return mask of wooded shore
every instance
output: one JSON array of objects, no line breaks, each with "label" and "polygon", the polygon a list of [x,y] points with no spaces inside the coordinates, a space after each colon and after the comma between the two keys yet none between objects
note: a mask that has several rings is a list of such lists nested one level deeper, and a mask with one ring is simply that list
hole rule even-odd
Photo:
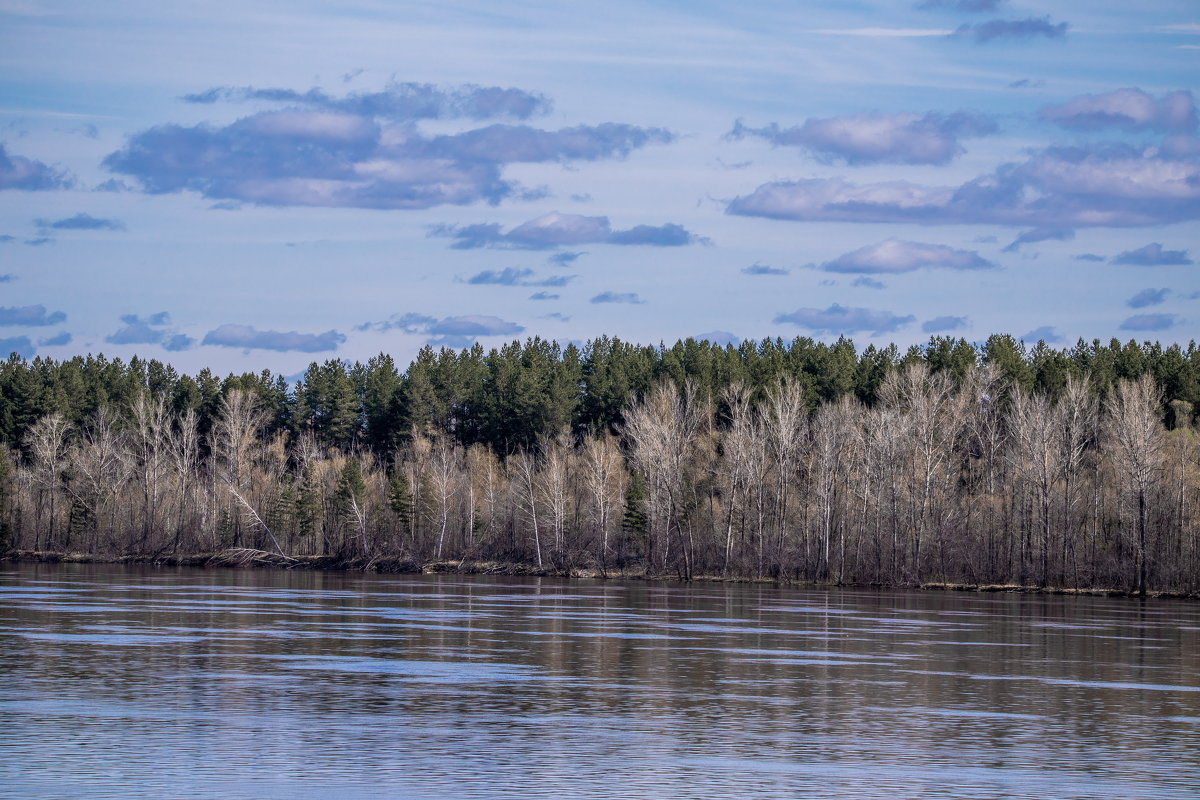
[{"label": "wooded shore", "polygon": [[156,560],[237,551],[324,564],[518,564],[550,574],[597,573],[783,581],[809,585],[1061,587],[1076,590],[1200,593],[1200,433],[1194,400],[1200,401],[1200,348],[1082,343],[1068,351],[1033,348],[998,335],[982,346],[942,339],[905,353],[799,339],[724,347],[691,340],[652,349],[600,338],[580,350],[534,339],[497,350],[426,351],[401,374],[385,355],[365,365],[314,364],[294,386],[271,375],[188,378],[155,361],[0,361],[0,549]]},{"label": "wooded shore", "polygon": [[928,591],[995,593],[1200,600],[1200,592],[1148,591],[1143,595],[1127,589],[1107,588],[1078,588],[1008,584],[973,584],[934,582],[919,584],[837,584],[799,580],[698,575],[686,578],[678,574],[656,574],[625,569],[539,567],[531,563],[461,560],[421,562],[402,558],[387,557],[281,556],[276,553],[238,548],[214,553],[159,556],[124,556],[106,557],[83,553],[12,551],[0,554],[0,563],[83,564],[112,564],[174,568],[291,570],[413,575],[430,574],[469,576],[482,575],[637,581],[664,583],[717,583],[758,584],[807,589],[904,589]]}]

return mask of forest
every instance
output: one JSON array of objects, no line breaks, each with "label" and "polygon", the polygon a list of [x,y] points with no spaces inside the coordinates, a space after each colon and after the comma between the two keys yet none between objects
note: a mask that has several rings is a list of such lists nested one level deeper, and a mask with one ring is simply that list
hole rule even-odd
[{"label": "forest", "polygon": [[1147,342],[1084,342],[1060,349],[997,335],[980,344],[941,336],[909,349],[778,339],[722,346],[692,339],[649,347],[602,336],[580,347],[534,338],[486,351],[424,348],[403,371],[384,353],[364,363],[314,362],[297,382],[270,373],[184,376],[160,361],[95,357],[0,361],[0,550],[151,558],[243,548],[293,557],[324,556],[367,567],[384,562],[502,562],[541,570],[906,586],[932,583],[1190,592],[1200,591],[1200,457],[1195,412],[1200,399],[1200,349]]}]

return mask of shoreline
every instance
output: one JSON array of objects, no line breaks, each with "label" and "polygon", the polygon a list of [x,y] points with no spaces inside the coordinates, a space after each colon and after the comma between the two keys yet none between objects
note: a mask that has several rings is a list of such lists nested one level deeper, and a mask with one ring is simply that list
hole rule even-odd
[{"label": "shoreline", "polygon": [[[363,558],[343,558],[332,556],[285,556],[267,551],[238,548],[211,553],[164,556],[107,556],[68,552],[16,550],[0,553],[0,563],[101,564],[142,565],[207,569],[217,568],[299,570],[342,572],[373,572],[377,574],[404,574],[485,575],[612,580],[634,580],[646,582],[768,584],[784,587],[815,589],[904,589],[930,591],[1142,598],[1136,591],[1110,588],[1043,587],[1014,584],[974,584],[950,582],[927,582],[919,584],[846,584],[802,582],[764,578],[726,577],[715,575],[694,576],[689,580],[670,574],[657,574],[625,569],[604,570],[588,568],[539,567],[520,562],[474,561],[420,561],[395,557]],[[1148,591],[1143,598],[1154,599],[1200,600],[1200,592]]]}]

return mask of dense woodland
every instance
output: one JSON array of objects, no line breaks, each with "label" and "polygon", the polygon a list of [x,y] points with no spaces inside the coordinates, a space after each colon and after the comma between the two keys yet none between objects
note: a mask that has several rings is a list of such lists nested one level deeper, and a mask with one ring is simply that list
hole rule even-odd
[{"label": "dense woodland", "polygon": [[721,346],[690,340],[653,348],[601,337],[578,349],[535,338],[496,349],[425,350],[402,372],[386,354],[352,366],[335,360],[312,364],[295,386],[276,374],[184,376],[159,361],[86,358],[0,361],[0,548],[152,556],[243,548],[348,559],[501,560],[545,567],[900,585],[937,581],[1187,591],[1200,591],[1200,454],[1194,414],[1200,399],[1200,349],[1153,344],[1084,342],[1062,350],[995,335],[981,345],[941,337],[906,352],[797,338]]}]

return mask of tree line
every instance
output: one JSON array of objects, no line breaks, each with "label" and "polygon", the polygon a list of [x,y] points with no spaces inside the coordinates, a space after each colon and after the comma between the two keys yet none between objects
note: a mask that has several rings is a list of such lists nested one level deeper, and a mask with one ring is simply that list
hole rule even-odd
[{"label": "tree line", "polygon": [[1196,591],[1200,586],[1200,532],[1193,500],[1200,476],[1194,414],[1200,391],[1200,350],[1152,343],[1082,342],[1062,350],[995,335],[980,345],[943,337],[905,351],[799,338],[721,346],[689,340],[652,348],[603,337],[576,348],[534,338],[489,351],[424,348],[402,373],[387,354],[353,365],[334,360],[312,364],[295,384],[272,373],[186,376],[157,361],[87,358],[0,361],[0,544],[9,548],[149,556],[246,548],[348,559],[505,560],[558,569],[634,570],[691,577],[699,574],[896,585],[933,581]]}]

